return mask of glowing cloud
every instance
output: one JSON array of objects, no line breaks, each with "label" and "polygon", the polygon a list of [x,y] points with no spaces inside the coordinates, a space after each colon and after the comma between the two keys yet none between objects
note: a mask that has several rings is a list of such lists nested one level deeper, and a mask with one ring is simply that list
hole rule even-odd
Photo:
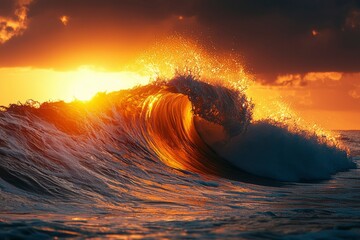
[{"label": "glowing cloud", "polygon": [[358,90],[351,90],[348,92],[349,96],[350,96],[355,99],[359,99],[360,97],[360,91]]},{"label": "glowing cloud", "polygon": [[290,85],[301,86],[305,84],[305,83],[301,75],[299,74],[289,74],[285,75],[279,75],[275,81],[276,85],[285,85],[283,86]]},{"label": "glowing cloud", "polygon": [[69,16],[64,15],[59,18],[59,19],[64,26],[67,26],[69,22],[70,19]]},{"label": "glowing cloud", "polygon": [[348,95],[352,98],[355,99],[359,99],[360,101],[360,84],[354,84],[353,86],[354,88],[348,91]]},{"label": "glowing cloud", "polygon": [[313,36],[316,36],[320,33],[318,31],[314,29],[315,30],[311,30],[313,31],[311,32]]},{"label": "glowing cloud", "polygon": [[323,81],[327,80],[338,81],[342,79],[343,73],[337,72],[309,72],[304,76],[304,80],[309,81]]},{"label": "glowing cloud", "polygon": [[0,16],[0,44],[2,44],[9,40],[15,36],[21,35],[23,32],[27,27],[27,17],[28,7],[32,0],[18,0],[16,8],[14,12],[14,16],[10,18]]},{"label": "glowing cloud", "polygon": [[276,85],[293,86],[303,86],[310,82],[317,82],[334,81],[338,81],[342,79],[343,77],[343,73],[339,72],[310,72],[303,75],[299,74],[297,74],[279,75],[275,81]]}]

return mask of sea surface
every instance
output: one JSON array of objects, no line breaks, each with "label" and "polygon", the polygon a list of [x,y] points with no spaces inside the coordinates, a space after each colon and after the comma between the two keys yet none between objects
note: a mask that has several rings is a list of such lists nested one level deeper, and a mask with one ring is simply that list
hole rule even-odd
[{"label": "sea surface", "polygon": [[40,104],[31,100],[25,105],[12,105],[0,111],[0,239],[96,238],[153,239],[163,238],[182,239],[360,239],[360,131],[337,131],[337,140],[347,147],[348,151],[306,131],[295,131],[272,121],[251,121],[252,105],[242,92],[195,80],[190,77],[176,77],[168,82],[158,82],[145,86],[109,94],[99,94],[89,103],[77,102],[69,103],[57,102]]}]

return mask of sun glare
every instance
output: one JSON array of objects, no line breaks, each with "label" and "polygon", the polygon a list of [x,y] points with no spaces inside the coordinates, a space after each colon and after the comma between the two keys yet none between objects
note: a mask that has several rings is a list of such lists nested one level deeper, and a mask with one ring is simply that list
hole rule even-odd
[{"label": "sun glare", "polygon": [[72,79],[72,83],[69,88],[68,97],[64,100],[68,101],[77,100],[90,100],[96,93],[101,92],[109,92],[116,91],[133,87],[137,85],[145,84],[149,81],[148,77],[141,76],[134,72],[111,72],[101,71],[84,66],[85,67],[80,67],[77,71],[69,72],[69,79]]},{"label": "sun glare", "polygon": [[0,76],[2,76],[2,81],[0,81],[0,89],[5,89],[0,96],[0,104],[5,106],[11,103],[24,102],[31,99],[41,102],[48,101],[55,101],[62,100],[68,102],[75,100],[90,100],[97,92],[111,92],[131,88],[138,85],[148,84],[150,78],[148,76],[139,74],[135,71],[124,71],[110,72],[90,66],[83,66],[79,68],[71,71],[58,71],[50,69],[24,68],[0,68]]}]

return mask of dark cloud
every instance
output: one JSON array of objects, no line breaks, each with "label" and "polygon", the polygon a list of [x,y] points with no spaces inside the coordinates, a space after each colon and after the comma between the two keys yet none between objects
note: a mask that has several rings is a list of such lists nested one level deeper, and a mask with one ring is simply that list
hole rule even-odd
[{"label": "dark cloud", "polygon": [[134,27],[141,27],[142,24],[155,23],[158,21],[162,21],[174,15],[183,15],[188,16],[196,14],[196,1],[184,0],[186,1],[176,0],[171,1],[159,0],[108,0],[104,1],[94,0],[78,0],[70,1],[48,0],[37,0],[33,5],[29,14],[29,17],[35,17],[41,15],[46,11],[58,14],[64,13],[82,18],[84,20],[95,19],[102,22],[105,20],[123,25],[125,23],[135,23]]},{"label": "dark cloud", "polygon": [[[257,73],[278,74],[296,72],[333,71],[360,72],[360,0],[354,0],[234,0],[196,0],[192,1],[144,0],[109,0],[105,1],[85,0],[36,0],[31,4],[29,13],[30,25],[24,35],[12,40],[0,47],[0,53],[14,56],[4,61],[0,61],[0,65],[15,64],[21,59],[22,63],[29,65],[39,63],[56,64],[55,61],[48,61],[44,59],[71,57],[74,63],[76,54],[67,53],[76,49],[82,52],[87,52],[89,63],[94,59],[103,59],[103,63],[116,60],[116,55],[126,58],[129,54],[141,51],[150,43],[169,34],[178,33],[195,37],[208,47],[215,47],[221,51],[231,51],[242,55],[250,70]],[[66,30],[57,20],[62,15],[68,15],[71,19]],[[191,19],[180,24],[176,18],[181,15],[185,19]],[[106,53],[110,47],[114,47],[113,51]],[[32,54],[37,57],[24,56],[24,54]],[[10,1],[3,1],[9,6]]]},{"label": "dark cloud", "polygon": [[[332,73],[313,73],[313,76],[301,76],[303,81],[307,82],[308,86],[305,88],[294,86],[289,86],[285,89],[291,90],[287,92],[288,96],[285,96],[286,101],[297,109],[302,110],[310,109],[317,110],[340,111],[360,111],[360,83],[356,83],[355,79],[359,79],[359,73],[355,74],[341,74],[341,76],[331,76]],[[304,101],[299,101],[302,97]],[[307,102],[312,104],[303,104]]]},{"label": "dark cloud", "polygon": [[[356,57],[360,52],[360,29],[346,29],[346,19],[353,10],[359,7],[360,1],[294,1],[290,0],[278,1],[232,1],[227,0],[213,2],[205,7],[198,16],[202,24],[208,26],[216,37],[216,42],[226,49],[232,48],[244,54],[256,72],[283,72],[334,71],[360,71],[360,58]],[[312,36],[312,30],[316,30],[318,35]]]}]

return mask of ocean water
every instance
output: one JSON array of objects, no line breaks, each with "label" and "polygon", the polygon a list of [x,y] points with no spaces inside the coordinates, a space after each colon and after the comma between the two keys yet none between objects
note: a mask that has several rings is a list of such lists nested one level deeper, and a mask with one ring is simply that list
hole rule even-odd
[{"label": "ocean water", "polygon": [[109,94],[99,94],[89,103],[76,102],[70,103],[59,102],[39,104],[31,101],[24,105],[13,105],[0,111],[0,239],[96,238],[155,239],[161,238],[244,239],[360,239],[360,131],[337,131],[338,139],[348,148],[348,152],[320,137],[305,131],[293,131],[280,124],[269,121],[251,121],[252,105],[242,92],[180,76],[168,82],[158,82],[145,86]]}]

